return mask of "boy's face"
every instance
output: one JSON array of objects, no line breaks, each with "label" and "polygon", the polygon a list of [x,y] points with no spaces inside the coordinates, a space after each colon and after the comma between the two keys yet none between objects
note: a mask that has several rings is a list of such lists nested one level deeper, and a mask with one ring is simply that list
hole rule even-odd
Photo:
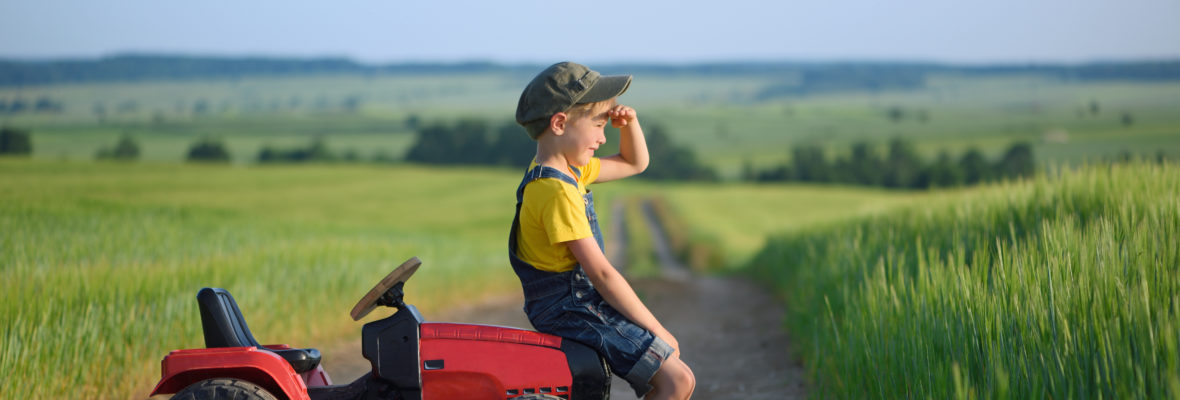
[{"label": "boy's face", "polygon": [[595,152],[605,141],[604,129],[609,120],[607,113],[609,107],[597,107],[585,116],[574,118],[566,124],[562,149],[567,161],[573,165],[580,167],[589,163]]}]

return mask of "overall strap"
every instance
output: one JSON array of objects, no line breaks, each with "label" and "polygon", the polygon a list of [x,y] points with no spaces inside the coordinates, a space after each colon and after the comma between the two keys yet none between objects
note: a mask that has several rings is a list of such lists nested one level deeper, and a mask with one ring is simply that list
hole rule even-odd
[{"label": "overall strap", "polygon": [[526,172],[516,192],[516,210],[509,237],[509,257],[511,266],[520,279],[527,299],[543,296],[555,292],[569,291],[568,284],[573,272],[557,273],[539,270],[521,259],[517,255],[518,241],[517,232],[519,228],[520,211],[522,206],[524,190],[527,184],[537,179],[548,178],[557,178],[566,183],[577,186],[577,181],[555,168],[539,165]]},{"label": "overall strap", "polygon": [[[556,178],[561,180],[576,187],[578,184],[576,180],[568,175],[554,168],[542,165],[539,165],[526,172],[516,192],[516,199],[519,206],[523,201],[523,195],[525,187],[529,183],[536,179],[549,178]],[[580,172],[576,167],[570,166],[576,174],[580,175]]]}]

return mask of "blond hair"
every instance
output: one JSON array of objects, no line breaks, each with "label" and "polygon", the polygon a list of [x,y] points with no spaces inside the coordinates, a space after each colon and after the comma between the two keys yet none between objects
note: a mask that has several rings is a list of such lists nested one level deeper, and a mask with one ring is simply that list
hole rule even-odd
[{"label": "blond hair", "polygon": [[603,110],[604,111],[617,104],[616,99],[614,98],[592,103],[582,103],[576,104],[565,111],[570,120],[596,115],[598,110]]}]

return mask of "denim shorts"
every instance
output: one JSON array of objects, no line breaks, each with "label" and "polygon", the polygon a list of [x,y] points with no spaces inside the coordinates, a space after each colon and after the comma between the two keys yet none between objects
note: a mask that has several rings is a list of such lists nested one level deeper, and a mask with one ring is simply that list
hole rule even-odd
[{"label": "denim shorts", "polygon": [[607,303],[578,268],[574,274],[567,274],[572,281],[567,285],[554,285],[552,292],[539,296],[531,296],[526,300],[525,311],[534,327],[539,331],[583,343],[595,349],[616,374],[624,378],[641,398],[651,389],[649,382],[662,364],[673,352],[671,346],[645,329],[633,323]]}]

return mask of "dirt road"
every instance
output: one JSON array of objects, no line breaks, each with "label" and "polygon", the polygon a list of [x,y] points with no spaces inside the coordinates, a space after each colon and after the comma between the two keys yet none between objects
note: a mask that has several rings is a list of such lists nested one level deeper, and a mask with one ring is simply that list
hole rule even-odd
[{"label": "dirt road", "polygon": [[[661,264],[661,277],[631,280],[632,285],[651,310],[676,337],[681,345],[682,358],[693,370],[698,380],[694,399],[790,399],[806,397],[805,370],[789,358],[789,341],[782,329],[783,310],[780,303],[758,286],[739,278],[693,275],[672,256],[661,233],[648,211],[648,222]],[[518,294],[427,318],[433,320],[521,327],[532,329],[521,309],[524,300]],[[360,356],[359,341],[325,350],[325,367],[336,383],[346,383],[367,372],[370,364]],[[621,239],[607,244],[612,262],[621,267],[622,229],[618,226],[609,226],[607,237]],[[635,397],[626,382],[616,377],[612,385],[612,399],[627,399]],[[614,215],[624,215],[616,204]]]}]

